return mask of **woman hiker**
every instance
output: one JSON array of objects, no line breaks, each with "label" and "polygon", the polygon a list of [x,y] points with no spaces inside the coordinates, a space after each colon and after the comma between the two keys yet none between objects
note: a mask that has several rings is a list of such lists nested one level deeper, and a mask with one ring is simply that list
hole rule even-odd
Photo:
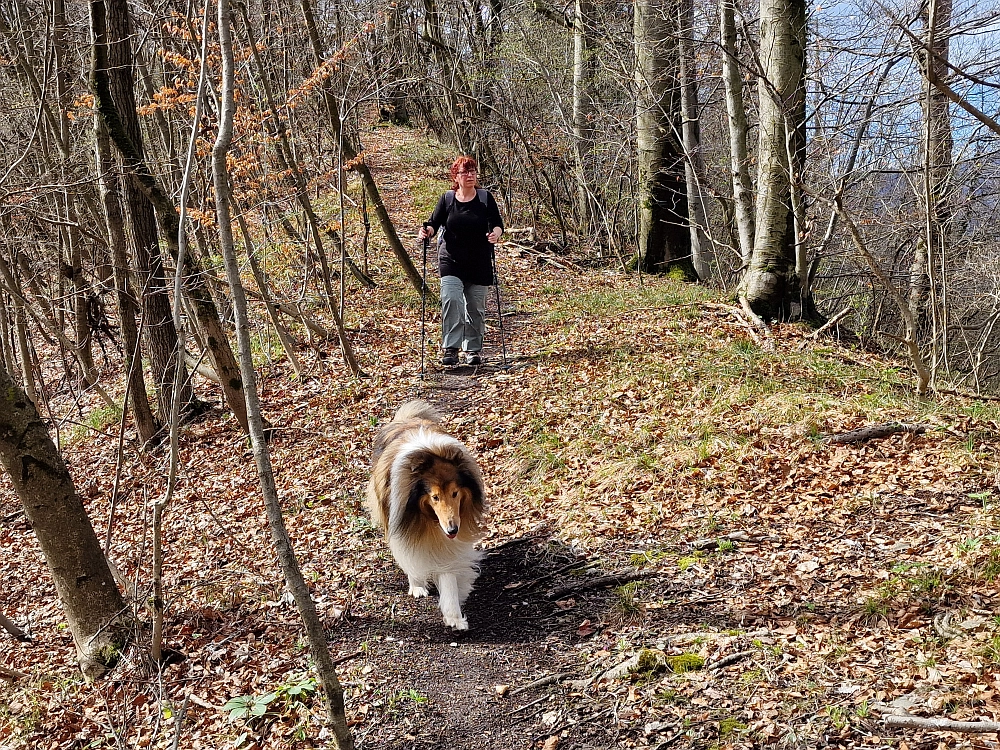
[{"label": "woman hiker", "polygon": [[477,187],[477,162],[470,156],[459,156],[450,167],[453,188],[442,195],[428,222],[423,225],[418,235],[421,240],[432,238],[443,226],[443,233],[438,246],[441,283],[442,329],[442,365],[458,365],[460,350],[467,365],[480,365],[485,328],[485,310],[488,287],[495,284],[493,269],[493,246],[500,238],[505,228],[496,201],[486,189]]}]

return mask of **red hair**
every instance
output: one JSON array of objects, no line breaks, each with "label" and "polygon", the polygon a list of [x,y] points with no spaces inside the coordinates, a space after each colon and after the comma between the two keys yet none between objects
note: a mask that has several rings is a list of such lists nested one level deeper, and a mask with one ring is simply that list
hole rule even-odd
[{"label": "red hair", "polygon": [[[451,189],[456,190],[459,188],[457,176],[460,171],[478,170],[477,161],[470,156],[462,155],[455,159],[450,168],[450,174],[453,184]],[[478,179],[476,184],[478,185]]]}]

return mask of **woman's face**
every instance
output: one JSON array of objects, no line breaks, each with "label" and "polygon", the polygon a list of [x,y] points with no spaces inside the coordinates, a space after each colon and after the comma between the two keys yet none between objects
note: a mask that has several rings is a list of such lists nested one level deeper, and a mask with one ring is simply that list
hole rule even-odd
[{"label": "woman's face", "polygon": [[475,187],[477,176],[477,171],[475,167],[467,166],[457,173],[457,181],[460,188],[468,189]]}]

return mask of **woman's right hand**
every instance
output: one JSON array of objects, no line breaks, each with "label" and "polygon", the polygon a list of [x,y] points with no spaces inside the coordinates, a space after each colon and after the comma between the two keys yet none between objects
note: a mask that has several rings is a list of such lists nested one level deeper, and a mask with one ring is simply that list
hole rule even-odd
[{"label": "woman's right hand", "polygon": [[418,238],[421,240],[429,239],[434,235],[435,231],[433,227],[429,225],[423,225],[418,233]]}]

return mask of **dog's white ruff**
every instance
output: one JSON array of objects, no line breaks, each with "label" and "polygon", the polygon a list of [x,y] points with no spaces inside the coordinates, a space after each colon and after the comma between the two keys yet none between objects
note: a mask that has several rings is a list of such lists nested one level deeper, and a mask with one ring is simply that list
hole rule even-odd
[{"label": "dog's white ruff", "polygon": [[408,499],[408,483],[396,480],[409,471],[409,459],[415,452],[427,450],[437,453],[457,450],[464,454],[468,452],[463,444],[453,437],[421,427],[402,446],[394,459],[390,473],[390,510],[387,528],[388,543],[394,558],[409,580],[409,593],[416,598],[429,596],[427,584],[432,581],[439,592],[439,605],[446,625],[457,630],[468,630],[468,622],[460,609],[467,599],[479,574],[478,563],[482,555],[471,542],[455,539],[431,549],[411,542],[400,530],[400,524]]}]

